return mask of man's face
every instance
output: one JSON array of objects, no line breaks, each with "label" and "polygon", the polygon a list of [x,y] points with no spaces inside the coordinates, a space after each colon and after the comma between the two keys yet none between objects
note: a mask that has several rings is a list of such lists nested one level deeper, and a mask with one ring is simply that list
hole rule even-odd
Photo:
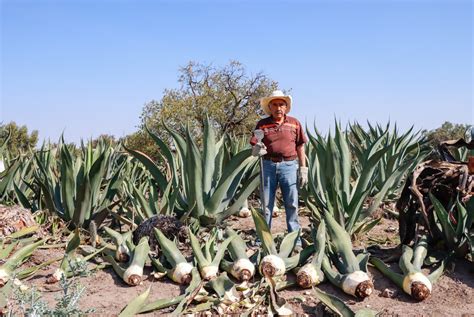
[{"label": "man's face", "polygon": [[271,112],[272,117],[276,119],[280,119],[283,118],[286,113],[287,107],[286,101],[282,99],[273,99],[269,104],[269,108]]}]

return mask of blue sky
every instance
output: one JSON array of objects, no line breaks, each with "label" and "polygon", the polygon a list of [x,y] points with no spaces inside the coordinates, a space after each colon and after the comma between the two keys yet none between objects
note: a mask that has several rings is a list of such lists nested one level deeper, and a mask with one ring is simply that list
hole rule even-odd
[{"label": "blue sky", "polygon": [[76,141],[106,133],[122,136],[135,131],[144,104],[153,99],[160,99],[164,89],[177,87],[178,68],[191,60],[223,66],[230,60],[240,60],[252,74],[262,70],[285,89],[291,89],[294,101],[292,115],[311,125],[315,122],[323,131],[332,124],[334,116],[344,122],[355,120],[385,123],[389,118],[404,129],[413,124],[418,128],[433,129],[447,121],[472,124],[474,120],[473,99],[472,2],[467,0],[423,1],[356,0],[348,1],[175,1],[50,0],[1,0],[1,97],[0,120],[5,123],[12,120],[38,130],[41,138],[56,140],[63,131],[67,140]]}]

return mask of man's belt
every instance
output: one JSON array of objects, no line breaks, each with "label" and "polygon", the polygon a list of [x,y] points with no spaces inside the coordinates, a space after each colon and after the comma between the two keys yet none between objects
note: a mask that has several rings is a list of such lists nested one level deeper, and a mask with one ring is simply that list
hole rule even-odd
[{"label": "man's belt", "polygon": [[272,161],[273,162],[291,161],[296,159],[297,158],[296,154],[295,156],[287,156],[287,157],[280,155],[265,155],[264,154],[263,159]]}]

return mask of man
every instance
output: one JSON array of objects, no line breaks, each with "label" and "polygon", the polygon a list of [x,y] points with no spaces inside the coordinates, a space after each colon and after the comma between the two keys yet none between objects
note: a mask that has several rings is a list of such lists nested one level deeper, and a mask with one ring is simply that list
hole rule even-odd
[{"label": "man", "polygon": [[[272,220],[272,214],[277,186],[280,185],[283,197],[288,231],[291,232],[300,229],[298,218],[298,184],[301,188],[307,184],[308,176],[308,170],[306,166],[304,145],[307,140],[300,122],[296,118],[286,115],[291,111],[292,101],[291,95],[285,95],[282,91],[276,90],[269,97],[265,97],[260,100],[261,107],[268,117],[261,120],[256,124],[256,129],[263,130],[264,134],[262,142],[258,142],[257,137],[253,136],[250,142],[252,146],[252,156],[262,156],[262,168],[264,183],[262,188],[265,205],[265,218],[270,228]],[[300,239],[297,245],[301,245]]]}]

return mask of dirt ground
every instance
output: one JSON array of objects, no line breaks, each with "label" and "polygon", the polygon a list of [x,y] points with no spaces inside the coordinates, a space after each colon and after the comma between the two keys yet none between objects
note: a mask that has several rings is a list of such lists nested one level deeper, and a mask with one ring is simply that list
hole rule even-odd
[{"label": "dirt ground", "polygon": [[[458,261],[455,266],[455,270],[447,273],[434,285],[431,297],[422,302],[416,302],[400,290],[390,281],[381,275],[377,270],[370,268],[375,284],[375,292],[363,301],[359,301],[347,295],[327,282],[320,285],[321,289],[342,299],[354,310],[369,308],[378,312],[383,316],[474,316],[474,264],[466,261]],[[184,291],[184,287],[180,287],[167,279],[157,280],[150,276],[142,285],[135,287],[127,286],[110,268],[96,272],[92,276],[80,278],[80,283],[87,288],[80,302],[81,309],[94,308],[96,315],[117,315],[131,300],[151,286],[150,301],[162,298],[172,298],[178,296]],[[288,302],[295,313],[313,316],[322,316],[323,308],[309,291],[295,287],[284,290],[280,293]],[[370,233],[354,243],[354,247],[358,248],[372,244],[378,244],[385,248],[396,246],[398,242],[397,233],[398,223],[394,220],[384,219]],[[45,283],[46,278],[55,268],[56,264],[40,272],[26,282],[27,285],[33,285],[42,292],[43,298],[52,305],[54,298],[60,296],[59,285],[49,285]],[[32,261],[39,263],[53,257],[61,256],[61,251],[57,249],[42,249],[35,253]],[[238,218],[231,218],[228,223],[234,228],[244,230],[250,233],[254,223],[251,218],[242,219]],[[282,232],[286,229],[284,213],[273,219],[272,231],[277,233]],[[303,215],[299,218],[303,228],[308,228],[309,220],[307,216]],[[382,292],[386,289],[393,290],[394,294],[392,298],[381,297]],[[173,310],[157,311],[149,315],[165,315]],[[295,278],[290,275],[288,278]]]}]

